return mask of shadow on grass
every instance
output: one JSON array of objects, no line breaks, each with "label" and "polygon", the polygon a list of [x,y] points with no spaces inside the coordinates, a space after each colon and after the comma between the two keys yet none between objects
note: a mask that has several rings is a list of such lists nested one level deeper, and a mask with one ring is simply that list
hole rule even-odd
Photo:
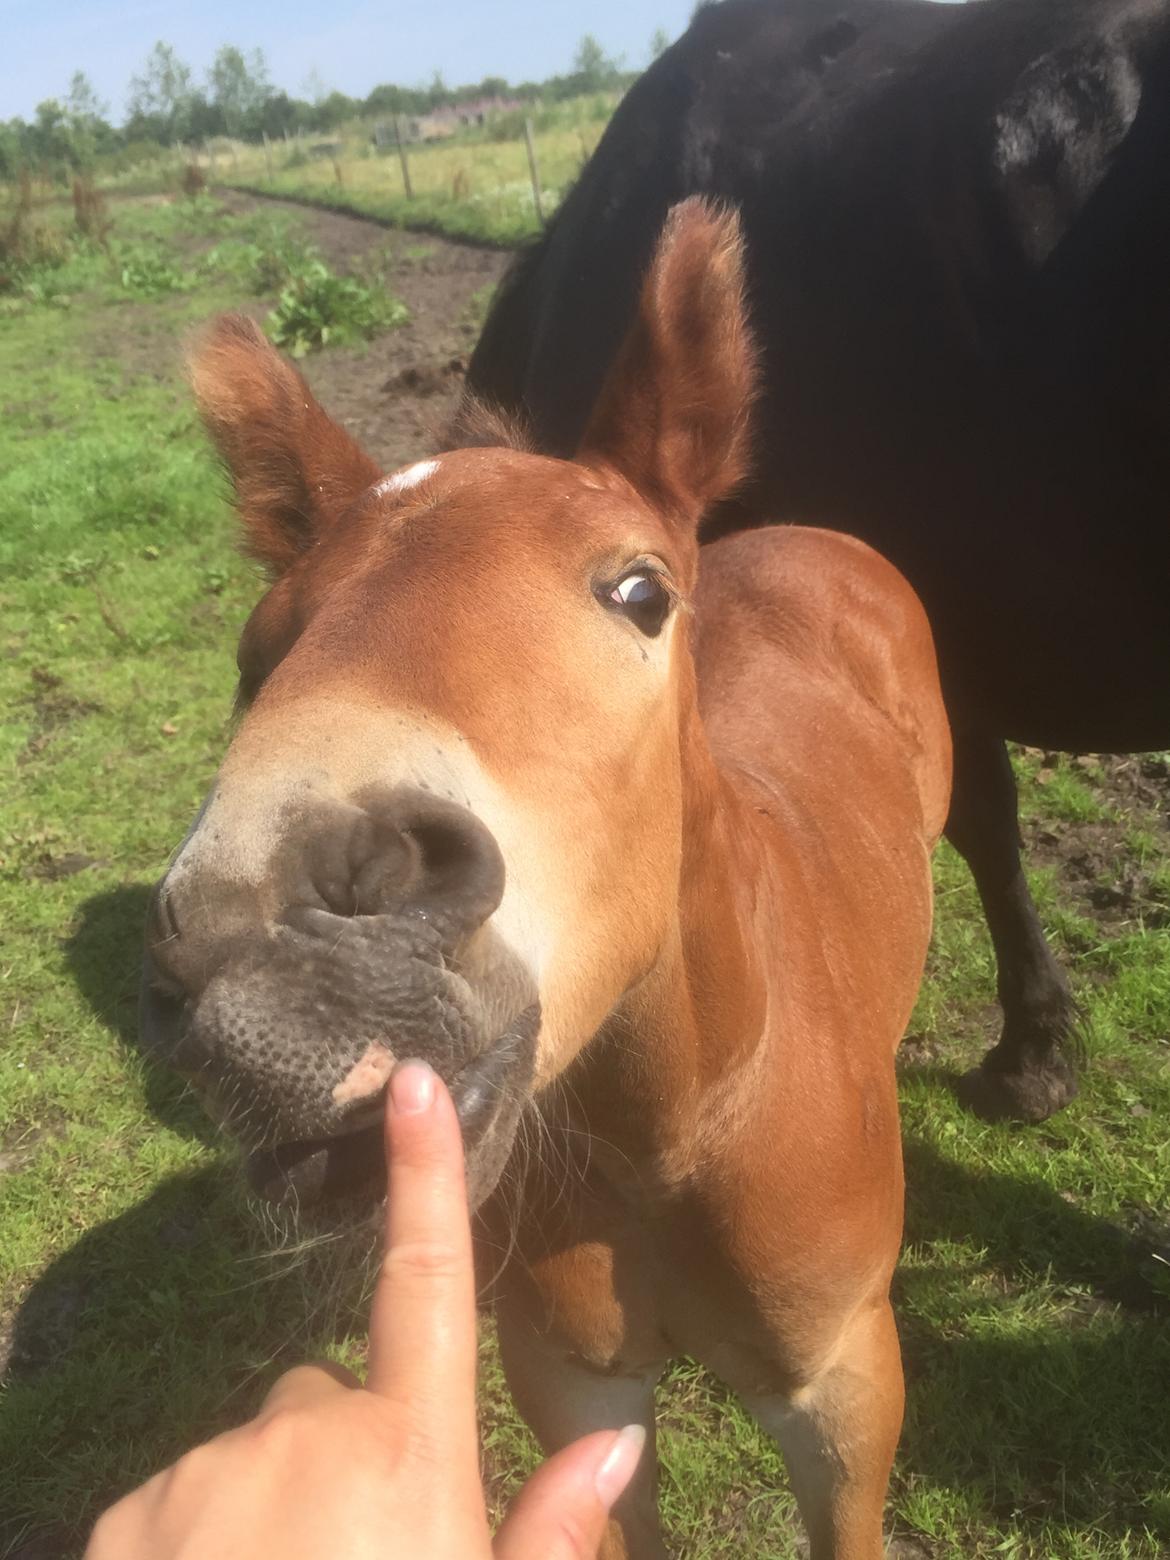
[{"label": "shadow on grass", "polygon": [[217,1141],[216,1131],[180,1077],[139,1047],[138,996],[144,928],[151,889],[141,884],[126,885],[94,895],[80,906],[76,928],[65,944],[66,957],[78,990],[96,1017],[113,1032],[123,1046],[141,1060],[147,1107],[159,1122],[178,1134],[207,1143]]},{"label": "shadow on grass", "polygon": [[[907,1142],[908,1238],[918,1250],[898,1277],[897,1298],[909,1386],[907,1427],[898,1464],[897,1488],[928,1484],[954,1491],[973,1525],[985,1532],[1014,1525],[1037,1554],[1055,1553],[1050,1524],[1063,1524],[1081,1538],[1079,1553],[1118,1553],[1135,1532],[1160,1520],[1146,1500],[1170,1485],[1164,1382],[1170,1378],[1170,1338],[1123,1230],[1083,1212],[1034,1179],[961,1167],[911,1134]],[[87,1233],[36,1281],[15,1319],[7,1390],[0,1422],[0,1556],[63,1560],[79,1555],[89,1523],[104,1505],[197,1442],[251,1413],[276,1372],[364,1328],[362,1252],[344,1244],[259,1259],[254,1215],[243,1203],[235,1170],[225,1166],[173,1178],[129,1212]],[[104,950],[124,949],[141,913],[143,896],[123,891],[90,902],[85,964],[100,973]],[[955,1248],[983,1253],[966,1270]],[[98,980],[98,1001],[109,1003],[109,986]]]},{"label": "shadow on grass", "polygon": [[[970,1241],[985,1249],[988,1261],[1005,1277],[1024,1285],[1039,1273],[1077,1290],[1089,1287],[1098,1298],[1115,1302],[1133,1312],[1170,1312],[1170,1296],[1152,1286],[1142,1268],[1147,1253],[1122,1225],[1086,1212],[1039,1180],[964,1167],[942,1156],[934,1146],[915,1138],[912,1127],[904,1123],[904,1157],[906,1172],[906,1242]],[[915,1068],[914,1076],[954,1098],[957,1075],[941,1068]],[[1040,1132],[1043,1128],[1023,1128],[1024,1133]]]},{"label": "shadow on grass", "polygon": [[[907,1423],[899,1465],[901,1479],[923,1476],[962,1494],[964,1506],[991,1527],[1011,1521],[1035,1542],[1037,1555],[1054,1552],[1051,1525],[1067,1525],[1089,1546],[1099,1534],[1124,1545],[1148,1527],[1170,1542],[1170,1444],[1165,1433],[1165,1382],[1170,1379],[1169,1305],[1142,1272],[1142,1251],[1123,1228],[1079,1209],[1036,1179],[960,1166],[910,1133],[905,1144],[907,1191],[906,1241],[916,1247],[915,1260],[899,1269],[894,1289],[908,1383]],[[961,1251],[981,1253],[965,1268]],[[949,1089],[943,1076],[930,1080]]]},{"label": "shadow on grass", "polygon": [[302,1250],[262,1251],[255,1212],[245,1204],[234,1165],[172,1178],[134,1209],[84,1235],[37,1279],[15,1318],[0,1427],[0,1555],[67,1560],[80,1553],[93,1518],[111,1501],[195,1444],[252,1414],[278,1371],[321,1354],[328,1343],[364,1331],[367,1234]]}]

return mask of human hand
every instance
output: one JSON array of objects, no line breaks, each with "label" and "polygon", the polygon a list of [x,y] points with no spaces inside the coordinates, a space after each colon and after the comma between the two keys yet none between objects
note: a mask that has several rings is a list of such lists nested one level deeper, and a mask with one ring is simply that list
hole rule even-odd
[{"label": "human hand", "polygon": [[527,1481],[492,1541],[479,1476],[475,1402],[475,1295],[462,1143],[456,1112],[445,1086],[425,1063],[402,1062],[391,1077],[386,1118],[388,1189],[385,1256],[373,1299],[366,1384],[332,1364],[297,1367],[277,1380],[256,1418],[195,1449],[108,1510],[97,1523],[84,1560],[383,1560],[406,1556],[413,1560],[579,1560],[596,1555],[610,1510],[635,1471],[643,1439],[641,1427],[595,1432],[554,1455]]}]

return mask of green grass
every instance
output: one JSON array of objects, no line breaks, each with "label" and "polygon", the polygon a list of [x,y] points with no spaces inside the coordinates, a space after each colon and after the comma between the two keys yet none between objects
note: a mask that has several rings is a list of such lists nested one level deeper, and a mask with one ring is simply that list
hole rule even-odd
[{"label": "green grass", "polygon": [[[354,344],[406,322],[407,308],[387,290],[384,270],[367,263],[364,276],[334,274],[315,249],[294,233],[295,221],[287,211],[262,211],[245,216],[233,215],[211,196],[120,204],[115,228],[103,246],[73,238],[63,203],[37,216],[40,224],[61,243],[59,260],[13,268],[6,287],[0,288],[0,320],[47,308],[68,309],[79,296],[90,313],[104,305],[198,293],[193,318],[251,295],[277,294],[265,326],[276,344],[298,358],[327,344]],[[172,326],[181,315],[135,322],[139,332]]]},{"label": "green grass", "polygon": [[[214,166],[204,152],[197,157],[210,183],[368,217],[394,226],[510,248],[540,232],[525,143],[523,114],[507,114],[492,124],[448,139],[407,146],[412,194],[407,197],[397,151],[372,146],[373,119],[324,136],[271,144],[269,150],[243,142],[220,142]],[[542,213],[546,222],[597,146],[618,99],[616,94],[600,93],[534,109],[532,114],[541,188]],[[177,193],[188,157],[166,156],[99,178],[102,189],[115,194]],[[337,158],[312,151],[316,144],[339,146]]]},{"label": "green grass", "polygon": [[[185,287],[132,296],[107,256],[82,250],[59,269],[59,303],[24,299],[0,318],[0,696],[9,715],[0,732],[0,1317],[0,1353],[12,1351],[0,1423],[0,1556],[37,1533],[70,1556],[99,1506],[193,1442],[249,1412],[275,1371],[307,1355],[361,1362],[367,1246],[275,1247],[242,1202],[232,1158],[170,1075],[143,1062],[135,1047],[135,983],[146,888],[183,834],[222,753],[233,686],[233,644],[258,586],[236,553],[222,487],[194,421],[179,369],[181,337],[192,321],[251,297],[253,252],[274,241],[267,216],[227,220],[211,201],[189,207],[118,206],[115,242],[158,255]],[[1164,1244],[1170,1171],[1170,840],[1164,819],[1076,763],[1020,758],[1029,831],[1102,831],[1098,865],[1078,879],[1055,856],[1033,873],[1037,897],[1086,1007],[1090,1066],[1079,1102],[1044,1127],[982,1126],[955,1107],[949,1082],[991,1039],[992,964],[972,885],[952,851],[938,854],[938,928],[903,1074],[909,1196],[907,1245],[896,1288],[909,1385],[907,1422],[888,1508],[891,1525],[930,1556],[1153,1557],[1170,1551],[1169,1345]],[[708,1377],[681,1361],[662,1391],[663,1510],[675,1552],[685,1556],[794,1557],[799,1534],[776,1451]],[[489,1328],[484,1329],[482,1391],[486,1469],[497,1506],[532,1462],[532,1443],[510,1412]],[[1103,924],[1088,895],[1137,876],[1137,899]],[[300,242],[291,221],[278,242]]]},{"label": "green grass", "polygon": [[[475,136],[408,148],[413,198],[407,198],[396,152],[374,153],[366,141],[348,140],[337,161],[275,149],[271,174],[260,150],[241,147],[237,159],[218,174],[225,184],[370,217],[399,226],[509,247],[540,232],[521,125],[509,139],[490,140]],[[597,144],[612,105],[590,99],[577,106],[569,105],[535,129],[544,215],[547,220]]]}]

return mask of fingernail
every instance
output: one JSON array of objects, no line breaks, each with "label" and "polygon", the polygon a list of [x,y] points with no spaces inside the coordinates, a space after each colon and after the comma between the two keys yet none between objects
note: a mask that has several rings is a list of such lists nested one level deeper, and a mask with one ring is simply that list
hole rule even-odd
[{"label": "fingernail", "polygon": [[595,1475],[595,1489],[599,1500],[606,1510],[610,1510],[626,1489],[637,1467],[646,1439],[646,1428],[640,1424],[631,1424],[623,1428],[616,1437]]},{"label": "fingernail", "polygon": [[394,1109],[401,1114],[419,1114],[429,1109],[434,1104],[436,1075],[426,1062],[414,1059],[401,1062],[393,1071],[390,1081],[390,1094]]}]

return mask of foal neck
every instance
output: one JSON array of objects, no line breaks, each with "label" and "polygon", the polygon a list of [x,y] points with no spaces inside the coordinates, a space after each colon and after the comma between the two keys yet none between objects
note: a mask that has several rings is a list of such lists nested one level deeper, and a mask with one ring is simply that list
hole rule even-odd
[{"label": "foal neck", "polygon": [[583,1056],[572,1090],[584,1107],[591,1136],[644,1169],[652,1161],[654,1179],[669,1182],[686,1178],[692,1157],[720,1117],[720,1103],[736,1097],[765,1046],[770,992],[780,949],[769,863],[762,854],[754,802],[735,775],[722,772],[712,754],[696,709],[684,719],[681,743],[683,770],[682,847],[676,915],[653,968],[626,997]]}]

